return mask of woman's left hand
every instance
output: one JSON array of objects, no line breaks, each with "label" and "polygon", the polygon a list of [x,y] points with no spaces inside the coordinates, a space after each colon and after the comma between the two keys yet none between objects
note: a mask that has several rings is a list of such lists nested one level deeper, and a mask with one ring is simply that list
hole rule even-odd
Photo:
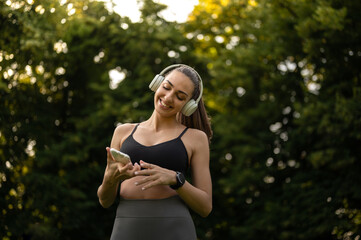
[{"label": "woman's left hand", "polygon": [[156,165],[147,163],[141,160],[140,162],[140,166],[145,169],[138,171],[137,170],[134,174],[137,176],[146,176],[142,179],[141,179],[134,184],[138,186],[143,185],[141,190],[145,190],[154,186],[161,185],[172,185],[176,184],[176,172],[168,169],[162,168]]}]

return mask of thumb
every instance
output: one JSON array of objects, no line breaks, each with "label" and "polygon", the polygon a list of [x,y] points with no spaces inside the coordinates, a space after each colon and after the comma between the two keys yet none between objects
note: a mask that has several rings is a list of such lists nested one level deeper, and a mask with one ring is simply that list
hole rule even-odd
[{"label": "thumb", "polygon": [[106,147],[107,155],[107,160],[110,160],[115,161],[111,153],[110,152],[110,148],[108,147]]}]

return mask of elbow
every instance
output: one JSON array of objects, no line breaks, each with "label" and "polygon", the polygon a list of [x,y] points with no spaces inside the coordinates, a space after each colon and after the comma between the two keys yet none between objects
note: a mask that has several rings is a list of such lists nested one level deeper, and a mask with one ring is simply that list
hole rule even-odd
[{"label": "elbow", "polygon": [[198,213],[201,217],[205,218],[209,216],[212,211],[213,207],[213,203],[211,195],[210,195],[204,203],[202,208],[199,209]]},{"label": "elbow", "polygon": [[108,208],[112,205],[114,201],[110,201],[109,199],[104,199],[102,198],[98,195],[99,202],[102,207],[104,208]]},{"label": "elbow", "polygon": [[212,210],[212,204],[211,204],[205,208],[200,212],[199,213],[200,216],[204,218],[208,217]]},{"label": "elbow", "polygon": [[100,198],[99,201],[100,205],[104,208],[109,208],[112,204],[113,203],[108,203],[104,201],[103,202]]}]

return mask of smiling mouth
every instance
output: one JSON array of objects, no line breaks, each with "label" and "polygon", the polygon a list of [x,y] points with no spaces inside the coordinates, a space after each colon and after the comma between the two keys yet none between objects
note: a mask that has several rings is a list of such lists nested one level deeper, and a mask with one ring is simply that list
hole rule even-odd
[{"label": "smiling mouth", "polygon": [[159,101],[160,105],[166,108],[173,108],[169,105],[165,104],[162,100],[161,98]]}]

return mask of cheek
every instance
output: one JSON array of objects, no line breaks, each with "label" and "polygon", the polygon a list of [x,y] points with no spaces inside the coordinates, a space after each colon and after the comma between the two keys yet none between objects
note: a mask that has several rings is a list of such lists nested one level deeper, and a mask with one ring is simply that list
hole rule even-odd
[{"label": "cheek", "polygon": [[159,87],[155,93],[155,98],[158,97],[160,96],[158,95],[163,95],[163,92],[161,87]]},{"label": "cheek", "polygon": [[185,106],[188,101],[182,101],[178,100],[178,105],[181,110],[184,106]]}]

